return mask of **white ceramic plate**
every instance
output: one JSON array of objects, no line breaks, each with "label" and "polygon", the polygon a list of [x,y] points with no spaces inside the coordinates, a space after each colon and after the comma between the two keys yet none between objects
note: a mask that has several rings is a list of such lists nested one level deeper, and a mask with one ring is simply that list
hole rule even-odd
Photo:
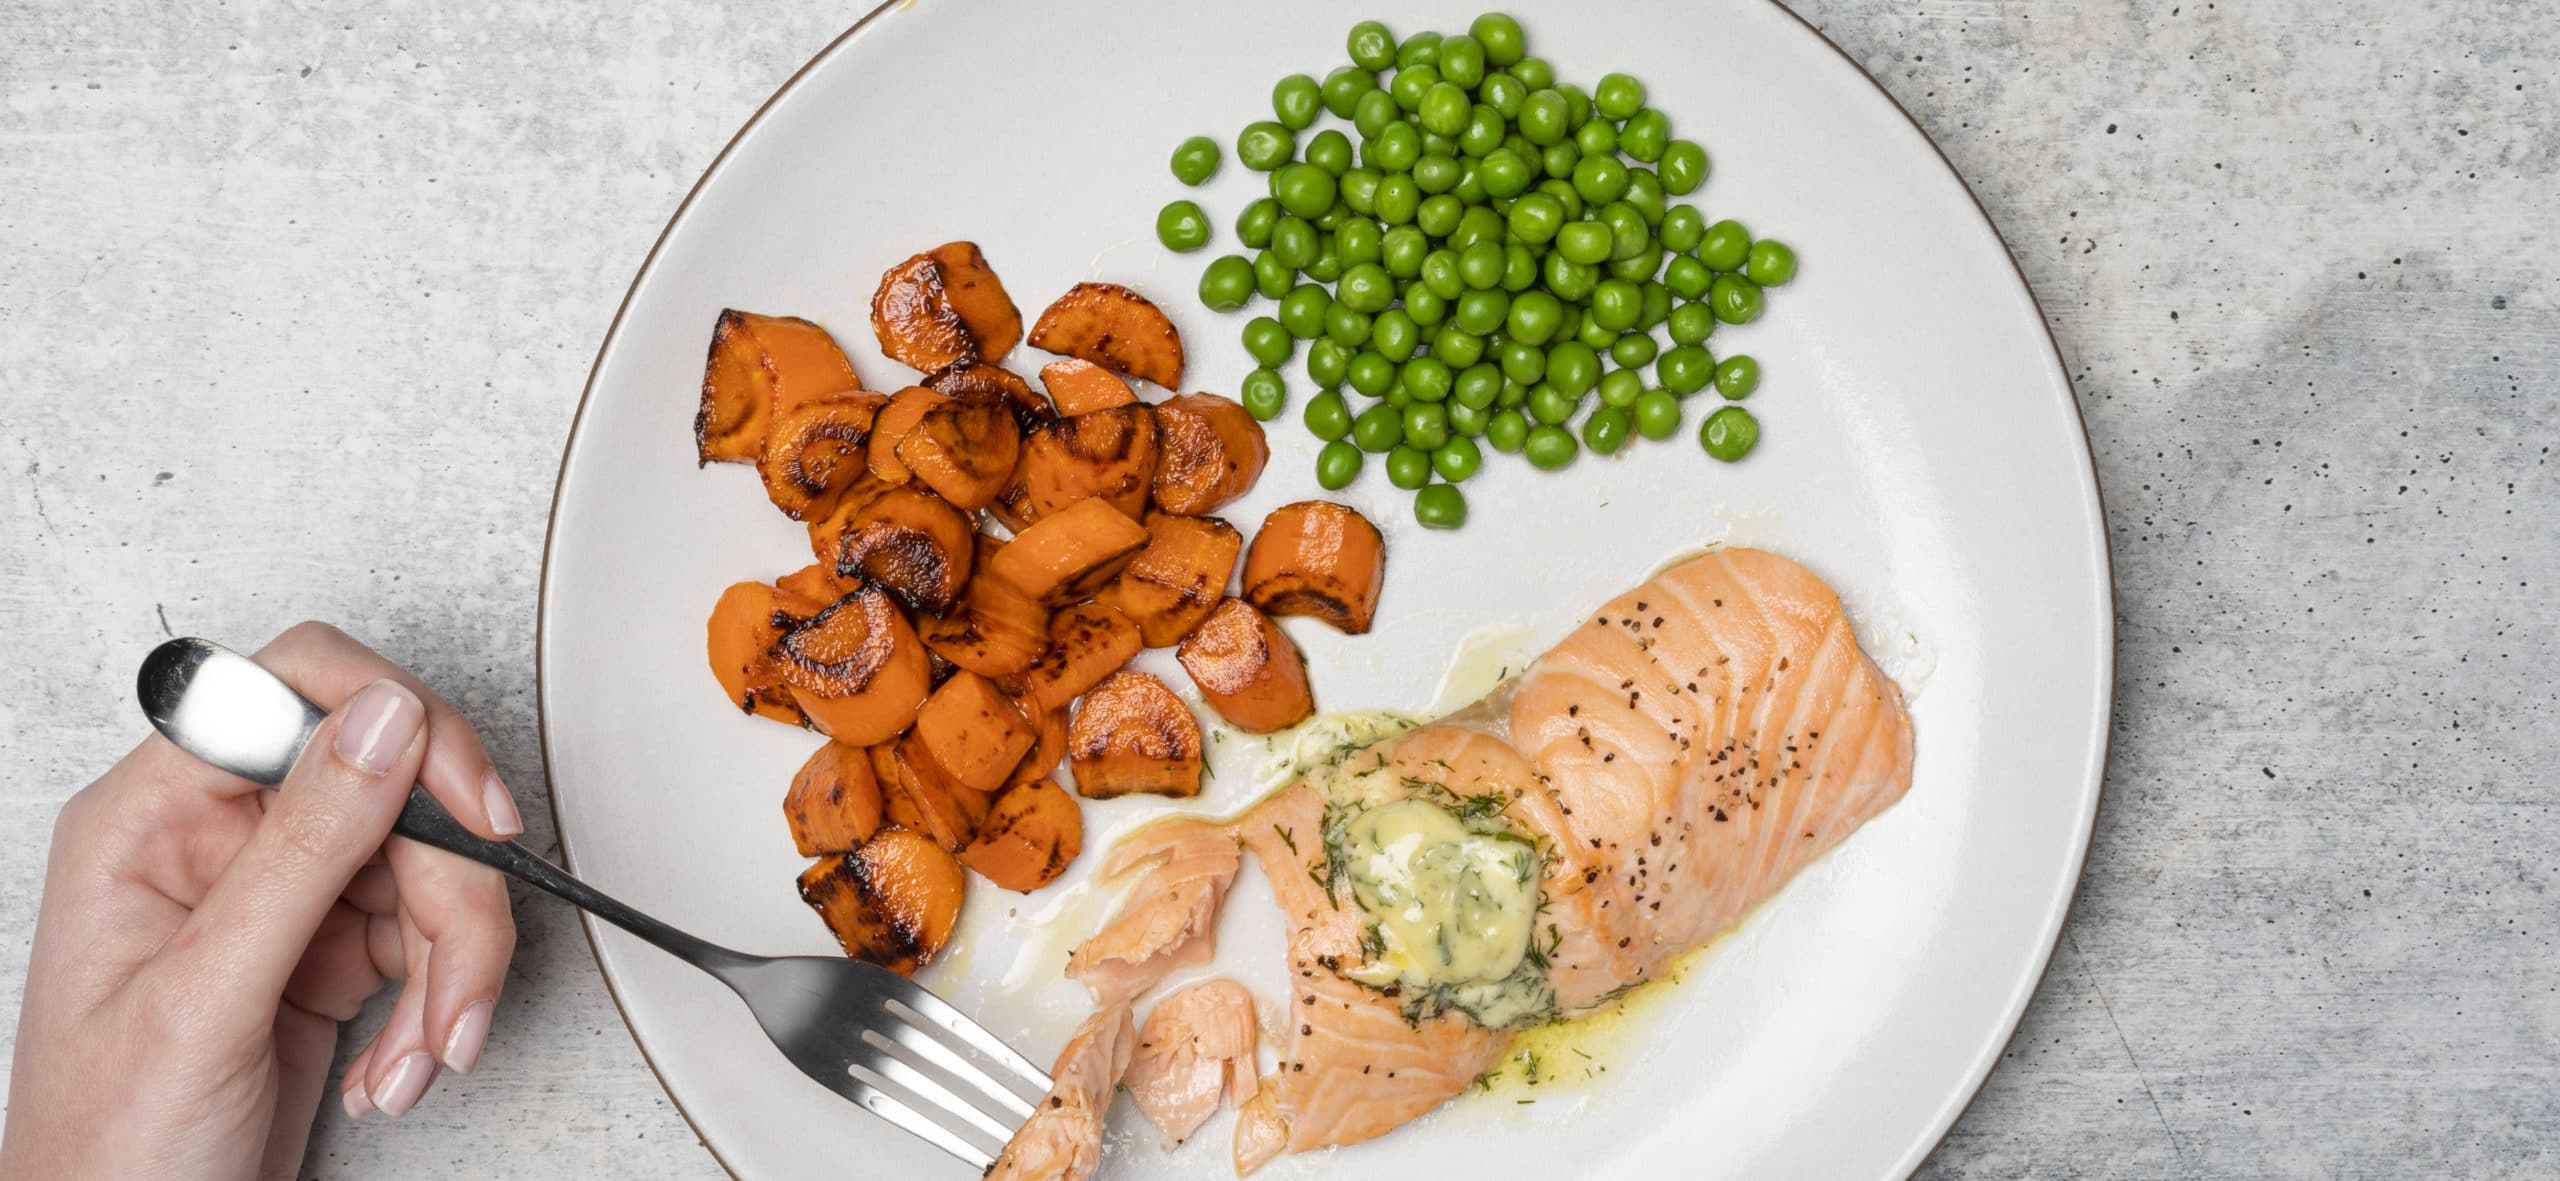
[{"label": "white ceramic plate", "polygon": [[[1519,5],[1534,50],[1583,85],[1623,68],[1716,160],[1699,204],[1797,245],[1804,268],[1759,324],[1719,331],[1713,347],[1762,359],[1760,449],[1739,466],[1704,459],[1692,434],[1547,476],[1500,457],[1469,487],[1475,522],[1456,534],[1424,533],[1375,468],[1346,495],[1388,532],[1389,576],[1374,634],[1353,639],[1293,620],[1325,708],[1430,708],[1466,640],[1475,687],[1674,555],[1716,541],[1764,545],[1805,562],[1841,589],[1871,648],[1912,695],[1920,755],[1912,793],[1587,1050],[1610,1068],[1600,1081],[1468,1099],[1373,1144],[1273,1166],[1273,1175],[1880,1177],[1907,1173],[1934,1146],[1988,1071],[2035,986],[2071,897],[2099,789],[2110,699],[2112,627],[2105,535],[2082,428],[2051,339],[1999,239],[1957,177],[1895,104],[1813,30],[1765,0],[1630,0],[1605,18],[1558,2]],[[543,590],[539,652],[545,743],[563,846],[580,875],[691,931],[760,953],[827,953],[832,941],[799,901],[778,797],[815,738],[725,709],[702,663],[702,619],[723,585],[805,564],[803,530],[771,511],[748,467],[695,468],[689,431],[707,332],[722,307],[804,315],[830,326],[877,389],[912,380],[875,351],[866,301],[884,267],[955,237],[978,241],[1028,316],[1076,280],[1113,279],[1154,294],[1184,329],[1194,387],[1230,392],[1247,368],[1235,318],[1205,314],[1190,294],[1212,252],[1174,257],[1152,240],[1153,211],[1182,192],[1164,165],[1176,141],[1265,118],[1271,81],[1338,63],[1349,24],[1379,14],[1402,30],[1464,28],[1475,2],[1300,3],[1280,12],[1174,0],[1090,4],[928,0],[876,12],[788,83],[709,170],[642,269],[602,349],[561,471]],[[638,1041],[707,1144],[740,1177],[967,1177],[969,1172],[797,1076],[720,986],[614,930],[600,929],[595,950]],[[1091,855],[1066,882],[1027,900],[976,884],[955,957],[927,977],[1042,1059],[1084,1007],[1056,974],[1066,942],[1090,929],[1111,897],[1084,882]],[[1223,1176],[1227,1118],[1169,1155],[1133,1132],[1124,1106],[1112,1177]],[[1249,870],[1223,927],[1221,970],[1274,979],[1278,929]],[[1311,444],[1291,410],[1260,488],[1225,514],[1249,530],[1272,505],[1314,494]],[[1217,742],[1219,776],[1197,807],[1225,813],[1255,794],[1258,739]],[[1260,180],[1230,159],[1205,194],[1221,236]],[[1162,805],[1124,800],[1087,806],[1089,850]]]}]

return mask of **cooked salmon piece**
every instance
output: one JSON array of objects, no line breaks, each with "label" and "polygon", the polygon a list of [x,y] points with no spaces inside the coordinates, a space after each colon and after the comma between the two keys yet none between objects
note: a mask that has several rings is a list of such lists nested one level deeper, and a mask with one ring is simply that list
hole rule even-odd
[{"label": "cooked salmon piece", "polygon": [[1187,817],[1150,824],[1119,844],[1101,870],[1107,880],[1146,868],[1108,924],[1071,952],[1065,975],[1084,984],[1099,1005],[1136,998],[1178,968],[1207,962],[1215,952],[1214,924],[1219,907],[1241,864],[1235,839],[1223,826]]},{"label": "cooked salmon piece", "polygon": [[1240,1107],[1233,1135],[1232,1160],[1237,1178],[1248,1176],[1286,1149],[1288,1128],[1277,1112],[1277,1081],[1274,1076],[1262,1079],[1254,1096]]},{"label": "cooked salmon piece", "polygon": [[1123,1073],[1129,1068],[1137,1036],[1127,1003],[1105,1005],[1082,1023],[1061,1050],[1051,1072],[1053,1084],[1024,1125],[1017,1130],[985,1176],[988,1181],[1084,1181],[1099,1168],[1104,1119]]},{"label": "cooked salmon piece", "polygon": [[1232,979],[1218,977],[1169,994],[1150,1011],[1122,1083],[1141,1113],[1159,1128],[1165,1148],[1179,1146],[1216,1112],[1224,1094],[1241,1107],[1256,1096],[1258,1021],[1252,992]]}]

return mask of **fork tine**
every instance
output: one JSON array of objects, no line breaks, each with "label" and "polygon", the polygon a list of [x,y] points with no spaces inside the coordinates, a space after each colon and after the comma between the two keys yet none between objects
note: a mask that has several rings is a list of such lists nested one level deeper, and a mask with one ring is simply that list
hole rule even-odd
[{"label": "fork tine", "polygon": [[919,1070],[887,1049],[891,1041],[874,1030],[864,1040],[875,1053],[856,1060],[851,1069],[870,1072],[910,1093],[944,1115],[962,1120],[1000,1142],[1009,1141],[1013,1129],[967,1101],[937,1080]]},{"label": "fork tine", "polygon": [[[914,1026],[903,1020],[890,1020],[866,1031],[868,1035],[885,1043],[884,1048],[904,1051],[983,1095],[1017,1123],[1029,1117],[1033,1111],[1031,1103],[1002,1085],[1002,1081],[989,1075],[984,1068],[955,1052],[935,1036],[934,1031]],[[884,1011],[893,1017],[899,1014],[901,1006],[883,1006]]]},{"label": "fork tine", "polygon": [[840,1082],[843,1094],[874,1114],[982,1171],[992,1167],[996,1154],[957,1135],[938,1122],[918,1112],[913,1105],[850,1070]]},{"label": "fork tine", "polygon": [[922,987],[904,979],[892,978],[887,985],[888,998],[914,1013],[923,1025],[947,1031],[983,1056],[1007,1068],[1015,1082],[1022,1084],[1015,1089],[1034,1099],[1046,1094],[1052,1084],[1048,1074],[976,1022]]}]

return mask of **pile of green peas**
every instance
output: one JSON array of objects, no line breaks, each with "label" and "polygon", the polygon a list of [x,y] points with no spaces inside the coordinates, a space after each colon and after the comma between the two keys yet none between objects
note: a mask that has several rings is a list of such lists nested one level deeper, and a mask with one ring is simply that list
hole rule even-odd
[{"label": "pile of green peas", "polygon": [[[1735,462],[1757,444],[1759,423],[1741,404],[1759,385],[1759,364],[1746,354],[1717,359],[1705,345],[1720,324],[1748,324],[1764,312],[1764,291],[1794,278],[1794,251],[1729,219],[1709,224],[1695,206],[1670,202],[1701,187],[1711,166],[1703,146],[1675,137],[1637,78],[1611,72],[1587,93],[1532,55],[1514,18],[1487,12],[1461,34],[1416,33],[1399,41],[1380,21],[1360,21],[1347,35],[1349,62],[1319,79],[1294,73],[1273,87],[1273,119],[1251,123],[1233,141],[1238,162],[1268,176],[1268,193],[1237,216],[1233,232],[1250,254],[1224,254],[1204,268],[1198,296],[1213,311],[1246,311],[1258,296],[1272,306],[1245,324],[1242,344],[1258,366],[1238,386],[1241,405],[1265,422],[1280,416],[1290,400],[1282,370],[1305,345],[1304,374],[1318,392],[1303,405],[1302,422],[1321,441],[1315,476],[1328,491],[1347,487],[1377,455],[1392,485],[1415,492],[1414,515],[1425,527],[1458,528],[1468,513],[1459,485],[1481,470],[1486,446],[1551,471],[1571,465],[1583,449],[1613,455],[1635,438],[1666,440],[1681,431],[1688,398],[1712,386],[1726,403],[1705,416],[1697,435],[1708,455]],[[1158,239],[1178,253],[1205,249],[1215,232],[1198,204],[1177,199],[1158,213]],[[1194,135],[1175,148],[1170,167],[1182,184],[1198,186],[1217,173],[1224,153],[1216,140]],[[1351,127],[1314,129],[1325,113]]]}]

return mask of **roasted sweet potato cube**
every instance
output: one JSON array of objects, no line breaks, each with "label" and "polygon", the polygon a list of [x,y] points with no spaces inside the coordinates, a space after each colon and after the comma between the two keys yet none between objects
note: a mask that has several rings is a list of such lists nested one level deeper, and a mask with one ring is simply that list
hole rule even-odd
[{"label": "roasted sweet potato cube", "polygon": [[1171,322],[1157,306],[1123,285],[1089,282],[1077,284],[1042,313],[1028,338],[1034,347],[1058,354],[1080,358],[1122,374],[1143,379],[1169,390],[1179,388],[1184,367],[1183,343]]},{"label": "roasted sweet potato cube", "polygon": [[895,604],[880,590],[869,588],[846,596],[784,632],[770,650],[781,680],[791,687],[793,699],[815,727],[840,742],[861,746],[884,741],[909,727],[930,689],[930,673],[923,646]]},{"label": "roasted sweet potato cube", "polygon": [[1049,515],[1080,499],[1101,497],[1134,521],[1143,517],[1159,459],[1158,432],[1152,409],[1140,403],[1055,420],[1033,431],[1025,445],[1021,475],[1036,517]]},{"label": "roasted sweet potato cube", "polygon": [[958,861],[923,834],[895,827],[881,829],[858,849],[819,860],[801,873],[798,883],[803,900],[821,915],[847,956],[875,963],[905,976],[930,963],[951,937],[965,893],[965,874]]},{"label": "roasted sweet potato cube", "polygon": [[742,581],[727,588],[715,605],[706,626],[707,659],[727,701],[739,710],[795,725],[807,725],[807,718],[770,653],[779,639],[799,622],[824,610],[829,600],[808,597],[762,583]]},{"label": "roasted sweet potato cube", "polygon": [[962,786],[985,795],[1003,788],[1014,768],[1036,743],[1036,728],[1013,701],[984,676],[962,670],[941,684],[928,699],[915,722],[913,734],[927,753]]},{"label": "roasted sweet potato cube", "polygon": [[1000,366],[965,357],[926,377],[921,384],[947,396],[956,398],[974,394],[998,395],[1026,431],[1054,417],[1053,407],[1020,376]]},{"label": "roasted sweet potato cube", "polygon": [[921,828],[947,851],[956,853],[973,839],[992,802],[992,794],[976,791],[959,782],[925,747],[912,730],[892,744],[892,758],[898,772],[896,790],[904,794],[921,821]]},{"label": "roasted sweet potato cube", "polygon": [[835,556],[839,579],[859,578],[915,611],[936,614],[946,613],[957,604],[974,568],[976,548],[972,521],[956,507],[920,487],[902,486],[876,497],[853,517]]},{"label": "roasted sweet potato cube", "polygon": [[1138,402],[1137,397],[1124,380],[1109,370],[1081,358],[1067,357],[1042,366],[1040,377],[1058,416],[1068,416],[1115,408]]},{"label": "roasted sweet potato cube", "polygon": [[953,242],[906,260],[884,274],[872,303],[872,322],[885,355],[921,371],[933,372],[965,357],[993,363],[1007,354],[1021,338],[1021,316],[974,243]]},{"label": "roasted sweet potato cube", "polygon": [[1186,798],[1199,793],[1203,766],[1199,725],[1187,706],[1154,675],[1124,670],[1109,677],[1082,696],[1069,729],[1069,761],[1077,792],[1088,798],[1107,798],[1140,793]]},{"label": "roasted sweet potato cube", "polygon": [[975,840],[957,855],[962,864],[1002,888],[1027,894],[1053,881],[1080,852],[1082,831],[1080,809],[1075,797],[1053,780],[1040,778],[1009,787],[997,796]]},{"label": "roasted sweet potato cube", "polygon": [[1099,499],[1085,499],[1048,514],[1014,537],[990,561],[989,570],[1041,602],[1054,606],[1082,600],[1107,583],[1149,539],[1145,527]]},{"label": "roasted sweet potato cube", "polygon": [[1052,618],[1049,647],[1037,662],[1018,676],[1006,679],[1005,687],[1019,697],[1029,711],[1059,710],[1118,670],[1142,649],[1138,628],[1113,608],[1088,602],[1057,612]]},{"label": "roasted sweet potato cube", "polygon": [[1225,521],[1212,517],[1189,517],[1158,513],[1147,518],[1150,541],[1096,597],[1116,608],[1138,625],[1147,648],[1168,647],[1177,643],[1213,611],[1224,596],[1242,547],[1242,536]]},{"label": "roasted sweet potato cube", "polygon": [[927,410],[897,445],[898,459],[916,479],[958,509],[972,512],[989,504],[1016,470],[1021,448],[1020,428],[1011,411],[996,397],[981,393],[946,399]]},{"label": "roasted sweet potato cube", "polygon": [[1262,424],[1235,401],[1215,395],[1194,393],[1168,399],[1154,408],[1159,428],[1159,458],[1152,485],[1153,498],[1159,509],[1180,515],[1202,515],[1230,503],[1251,489],[1267,463],[1269,451]]},{"label": "roasted sweet potato cube", "polygon": [[1371,625],[1383,577],[1383,539],[1374,525],[1352,508],[1326,501],[1301,501],[1278,508],[1268,516],[1248,549],[1243,576],[1244,597],[1267,615],[1309,615],[1351,635],[1365,633]]},{"label": "roasted sweet potato cube", "polygon": [[887,400],[883,395],[857,391],[804,401],[775,416],[758,469],[772,504],[796,521],[824,514],[837,496],[867,474],[867,445],[874,418]]},{"label": "roasted sweet potato cube", "polygon": [[881,826],[883,801],[880,788],[866,749],[830,741],[817,748],[795,776],[784,802],[785,816],[799,854],[806,857],[853,851],[865,842]]},{"label": "roasted sweet potato cube", "polygon": [[695,427],[698,461],[757,462],[764,453],[768,430],[775,417],[806,400],[861,388],[846,355],[824,328],[801,318],[757,315],[729,309],[718,316],[707,357]]},{"label": "roasted sweet potato cube", "polygon": [[1176,657],[1199,689],[1205,702],[1228,722],[1250,733],[1270,733],[1306,720],[1315,710],[1302,654],[1271,619],[1242,599],[1227,598],[1181,643]]}]

